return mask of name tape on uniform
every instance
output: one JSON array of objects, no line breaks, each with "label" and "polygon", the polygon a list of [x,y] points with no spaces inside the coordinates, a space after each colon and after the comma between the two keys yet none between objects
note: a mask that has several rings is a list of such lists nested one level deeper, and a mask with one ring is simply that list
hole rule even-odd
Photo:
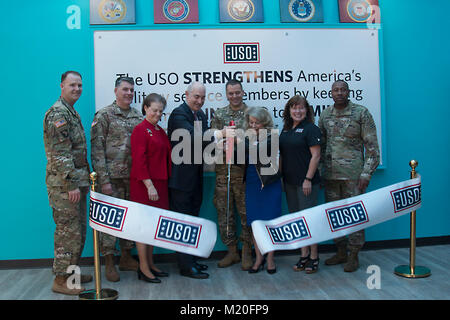
[{"label": "name tape on uniform", "polygon": [[276,250],[291,250],[318,243],[343,236],[398,217],[420,208],[421,204],[421,181],[418,177],[354,197],[328,203],[266,221],[257,220],[252,223],[252,228],[255,239],[262,254]]},{"label": "name tape on uniform", "polygon": [[98,231],[122,238],[201,257],[209,257],[215,245],[217,237],[217,228],[214,222],[201,218],[187,215],[149,206],[134,202],[120,199],[91,191],[90,196],[90,206],[89,223],[92,228]]}]

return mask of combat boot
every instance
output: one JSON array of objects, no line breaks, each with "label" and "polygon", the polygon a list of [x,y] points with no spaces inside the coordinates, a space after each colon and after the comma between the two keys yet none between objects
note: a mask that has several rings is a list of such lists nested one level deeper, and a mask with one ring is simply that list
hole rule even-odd
[{"label": "combat boot", "polygon": [[109,255],[105,255],[105,275],[107,280],[113,282],[117,282],[120,280],[120,276],[117,270],[116,269],[114,261],[114,255],[112,254],[107,254]]},{"label": "combat boot", "polygon": [[80,282],[83,283],[88,283],[92,281],[93,279],[92,275],[87,275],[81,274],[80,277]]},{"label": "combat boot", "polygon": [[228,251],[226,255],[223,259],[218,262],[218,267],[220,268],[224,268],[232,265],[236,263],[240,262],[240,258],[237,250],[237,246],[235,245],[231,245],[233,246],[228,246]]},{"label": "combat boot", "polygon": [[132,257],[130,249],[123,249],[125,250],[121,250],[121,255],[119,265],[119,270],[124,271],[137,271],[139,265],[137,261]]},{"label": "combat boot", "polygon": [[83,287],[70,289],[67,285],[67,282],[68,276],[61,275],[57,275],[54,280],[52,287],[52,291],[56,293],[59,293],[67,295],[78,295],[86,289]]},{"label": "combat boot", "polygon": [[252,257],[252,245],[248,243],[244,243],[242,247],[242,248],[241,269],[245,271],[250,269],[251,268],[253,264]]},{"label": "combat boot", "polygon": [[360,249],[358,248],[351,248],[349,254],[347,263],[344,266],[344,271],[347,272],[353,272],[357,270],[359,266],[359,262],[358,255]]},{"label": "combat boot", "polygon": [[334,265],[341,264],[347,262],[347,243],[345,242],[341,242],[337,244],[337,253],[333,256],[325,261],[325,265]]},{"label": "combat boot", "polygon": [[[92,275],[86,274],[81,274],[79,275],[80,279],[80,283],[88,283],[92,281],[93,279]],[[73,273],[70,275],[74,275],[74,271]]]}]

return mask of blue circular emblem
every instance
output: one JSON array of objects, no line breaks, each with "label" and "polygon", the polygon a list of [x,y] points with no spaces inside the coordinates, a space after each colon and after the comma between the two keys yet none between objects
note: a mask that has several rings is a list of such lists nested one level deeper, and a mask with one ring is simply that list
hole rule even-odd
[{"label": "blue circular emblem", "polygon": [[372,14],[372,7],[370,3],[366,0],[350,0],[347,5],[347,11],[348,15],[353,21],[358,22],[367,22],[371,16]]},{"label": "blue circular emblem", "polygon": [[228,12],[231,17],[235,20],[240,21],[246,21],[250,20],[253,16],[255,12],[255,7],[252,1],[250,0],[230,0],[228,4]]},{"label": "blue circular emblem", "polygon": [[306,22],[312,19],[315,13],[315,6],[312,0],[291,0],[288,6],[288,9],[290,14],[292,18],[300,22]]},{"label": "blue circular emblem", "polygon": [[164,3],[163,10],[164,14],[167,19],[171,21],[178,22],[183,20],[188,16],[189,12],[189,7],[188,3],[184,0],[168,0]]}]

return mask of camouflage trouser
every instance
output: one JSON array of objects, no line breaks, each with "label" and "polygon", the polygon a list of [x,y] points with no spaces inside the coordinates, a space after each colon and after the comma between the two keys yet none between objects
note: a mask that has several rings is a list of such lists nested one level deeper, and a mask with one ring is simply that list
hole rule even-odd
[{"label": "camouflage trouser", "polygon": [[[330,202],[339,200],[355,196],[362,194],[358,186],[358,180],[325,180],[325,201]],[[345,236],[334,239],[334,241],[338,247],[340,243],[348,243],[348,247],[351,251],[352,248],[357,249],[361,249],[365,242],[365,234],[364,230],[361,230],[348,235],[348,241],[346,236]]]},{"label": "camouflage trouser", "polygon": [[84,246],[86,238],[86,198],[88,191],[88,187],[80,187],[80,201],[75,204],[69,201],[67,191],[62,191],[62,187],[48,187],[48,192],[49,202],[53,212],[53,218],[56,225],[54,236],[54,252],[53,273],[56,275],[66,275],[69,265],[78,265]]},{"label": "camouflage trouser", "polygon": [[[111,184],[113,193],[111,196],[120,199],[129,200],[129,179],[110,179]],[[100,251],[102,255],[116,254],[116,237],[105,233],[99,232],[100,247]],[[135,242],[128,240],[119,238],[119,243],[121,249],[129,250],[133,248]]]},{"label": "camouflage trouser", "polygon": [[213,202],[216,208],[218,216],[218,224],[222,242],[227,246],[233,246],[237,244],[236,227],[234,212],[234,206],[239,214],[241,225],[240,241],[244,243],[251,244],[252,242],[251,229],[246,222],[245,189],[245,185],[243,181],[244,168],[236,165],[231,165],[230,193],[229,197],[230,203],[230,210],[227,233],[227,198],[228,192],[227,188],[228,184],[228,166],[225,164],[216,164],[216,177],[215,192]]}]

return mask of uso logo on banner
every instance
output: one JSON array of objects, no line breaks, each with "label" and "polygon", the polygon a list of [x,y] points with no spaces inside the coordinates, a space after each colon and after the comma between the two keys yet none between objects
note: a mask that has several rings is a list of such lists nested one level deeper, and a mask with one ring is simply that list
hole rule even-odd
[{"label": "uso logo on banner", "polygon": [[260,48],[259,43],[223,43],[224,63],[260,63]]},{"label": "uso logo on banner", "polygon": [[273,244],[288,244],[307,239],[311,238],[310,232],[304,217],[300,217],[286,222],[281,225],[273,226],[266,226],[268,232],[271,238]]},{"label": "uso logo on banner", "polygon": [[118,231],[122,231],[128,209],[128,208],[112,204],[90,198],[90,221],[103,227],[111,229]]},{"label": "uso logo on banner", "polygon": [[201,231],[202,226],[201,225],[164,216],[160,216],[158,223],[157,229],[155,235],[155,239],[180,245],[192,247],[197,248],[200,237]]},{"label": "uso logo on banner", "polygon": [[328,221],[332,232],[334,232],[351,227],[365,223],[369,222],[367,212],[362,201],[359,201],[354,203],[342,206],[331,208],[326,210]]},{"label": "uso logo on banner", "polygon": [[394,207],[394,212],[397,213],[412,207],[420,203],[421,201],[421,184],[411,186],[391,191],[391,196],[393,201]]}]

